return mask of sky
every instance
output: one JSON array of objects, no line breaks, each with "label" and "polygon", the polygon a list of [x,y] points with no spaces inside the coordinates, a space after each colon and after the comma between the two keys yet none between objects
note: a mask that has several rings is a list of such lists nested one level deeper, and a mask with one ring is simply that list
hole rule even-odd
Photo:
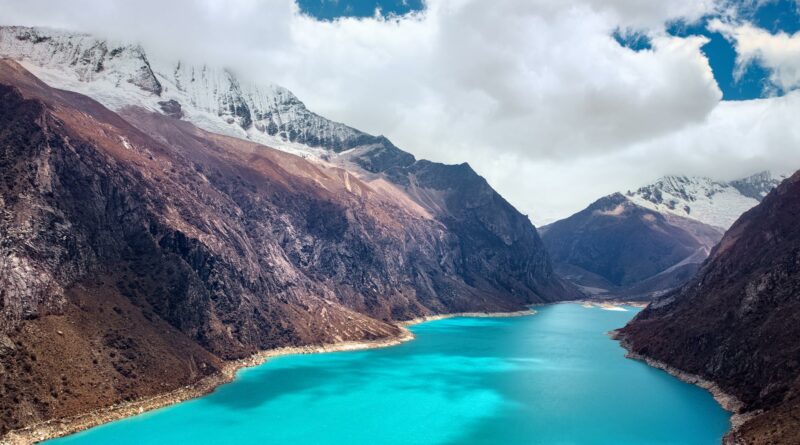
[{"label": "sky", "polygon": [[151,57],[226,66],[246,79],[280,84],[292,90],[311,110],[364,131],[389,137],[397,146],[419,157],[441,162],[468,163],[517,208],[539,225],[566,217],[608,193],[635,189],[667,174],[700,175],[726,181],[764,170],[784,172],[800,168],[800,27],[799,0],[364,0],[173,0],[71,0],[0,0],[0,23],[44,26],[90,32],[109,38],[140,42]]}]

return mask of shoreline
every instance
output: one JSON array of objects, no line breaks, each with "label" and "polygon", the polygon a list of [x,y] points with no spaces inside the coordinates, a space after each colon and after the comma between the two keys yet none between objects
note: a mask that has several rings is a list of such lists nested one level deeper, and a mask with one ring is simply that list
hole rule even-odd
[{"label": "shoreline", "polygon": [[733,445],[737,444],[735,437],[739,428],[749,420],[758,415],[760,411],[753,411],[741,412],[744,406],[743,402],[733,395],[726,392],[716,383],[698,375],[689,373],[660,361],[631,351],[629,342],[617,330],[608,332],[610,338],[617,341],[626,351],[626,358],[642,362],[649,366],[663,371],[684,382],[701,388],[709,392],[717,403],[726,411],[731,412],[730,427],[722,439],[722,444]]},{"label": "shoreline", "polygon": [[511,312],[468,312],[449,314],[443,314],[418,317],[410,320],[398,322],[396,324],[401,327],[407,327],[422,323],[451,318],[503,318],[527,316],[536,314],[536,310],[531,309]]},{"label": "shoreline", "polygon": [[583,305],[584,307],[591,306],[597,307],[603,309],[607,307],[615,307],[628,306],[638,308],[645,308],[649,303],[649,301],[621,300],[612,300],[590,299],[573,300],[574,303]]},{"label": "shoreline", "polygon": [[0,445],[29,445],[78,433],[95,427],[194,399],[210,394],[219,386],[234,381],[238,370],[261,365],[274,358],[289,355],[341,352],[374,349],[396,346],[414,339],[414,334],[407,328],[417,324],[450,318],[498,318],[526,316],[536,314],[534,309],[512,312],[467,312],[426,316],[394,323],[402,330],[398,336],[377,340],[345,341],[331,344],[281,347],[262,351],[243,359],[224,362],[223,367],[217,372],[201,379],[194,383],[167,392],[142,399],[101,408],[73,416],[53,419],[33,424],[17,430],[10,431],[0,438]]},{"label": "shoreline", "polygon": [[[402,330],[398,336],[377,340],[347,341],[320,345],[290,346],[261,351],[246,358],[226,362],[218,372],[203,378],[194,383],[161,394],[130,402],[109,406],[66,418],[52,419],[9,432],[0,439],[0,445],[29,445],[78,433],[102,425],[205,396],[211,393],[219,386],[234,381],[238,370],[261,365],[280,356],[341,352],[375,349],[396,346],[415,339],[414,335],[407,327],[423,323],[452,318],[503,318],[529,316],[537,313],[534,309],[513,312],[468,312],[425,316],[394,323]],[[627,341],[616,330],[608,332],[609,337],[618,342],[626,351],[626,358],[642,362],[649,366],[663,371],[684,382],[706,389],[723,409],[731,413],[730,428],[722,439],[724,445],[736,445],[735,433],[744,423],[758,415],[759,411],[739,412],[744,405],[738,398],[725,392],[715,383],[697,375],[686,372],[660,361],[632,352]],[[573,304],[598,303],[591,300],[564,302]]]}]

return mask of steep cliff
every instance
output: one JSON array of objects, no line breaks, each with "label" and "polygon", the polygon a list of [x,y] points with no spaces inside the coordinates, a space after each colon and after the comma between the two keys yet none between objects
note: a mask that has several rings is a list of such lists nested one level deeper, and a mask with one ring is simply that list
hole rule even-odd
[{"label": "steep cliff", "polygon": [[151,61],[141,46],[124,42],[114,42],[89,34],[28,27],[0,27],[0,54],[18,60],[51,86],[87,94],[114,111],[125,113],[128,108],[135,107],[183,120],[209,131],[265,144],[321,164],[338,166],[366,181],[388,181],[423,208],[452,234],[457,235],[457,266],[469,282],[481,282],[485,292],[492,293],[499,288],[528,299],[532,291],[540,300],[556,294],[573,298],[580,295],[575,289],[556,278],[538,235],[529,221],[508,203],[481,177],[467,165],[446,165],[417,159],[382,136],[373,136],[313,113],[288,89],[266,82],[252,82],[226,69],[177,61]]},{"label": "steep cliff", "polygon": [[660,361],[682,371],[698,375],[716,383],[724,391],[741,399],[743,411],[755,415],[726,438],[732,443],[755,444],[787,444],[800,442],[800,306],[800,173],[796,173],[767,195],[759,205],[743,215],[725,235],[695,277],[679,289],[652,303],[619,333],[625,346],[633,353]]}]

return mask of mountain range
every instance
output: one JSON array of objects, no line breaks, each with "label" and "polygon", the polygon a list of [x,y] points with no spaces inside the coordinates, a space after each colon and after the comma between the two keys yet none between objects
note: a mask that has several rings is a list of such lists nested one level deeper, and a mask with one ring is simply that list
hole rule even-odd
[{"label": "mountain range", "polygon": [[531,304],[578,298],[582,294],[555,274],[536,228],[466,164],[447,165],[416,159],[381,136],[372,136],[312,113],[289,91],[273,85],[245,84],[228,71],[180,64],[154,65],[140,46],[113,43],[84,34],[6,26],[0,31],[0,172],[0,407],[0,434],[45,420],[76,415],[102,407],[165,393],[219,372],[227,361],[241,359],[268,348],[394,338],[402,332],[395,322],[440,313],[521,310]]},{"label": "mountain range", "polygon": [[134,106],[186,120],[207,131],[245,139],[305,156],[324,157],[358,147],[379,148],[385,146],[409,163],[414,161],[407,153],[401,153],[383,137],[369,135],[340,123],[328,120],[310,111],[290,90],[268,82],[243,81],[231,70],[205,65],[193,65],[178,61],[152,62],[140,45],[111,41],[86,34],[39,28],[17,27],[0,27],[0,54],[18,61],[36,76],[51,86],[85,94],[113,110]]},{"label": "mountain range", "polygon": [[614,194],[601,198],[582,211],[565,219],[539,229],[558,272],[578,286],[586,293],[601,298],[650,299],[676,287],[692,277],[729,226],[743,213],[757,204],[782,179],[767,172],[762,172],[736,181],[722,182],[702,177],[668,176],[635,191]]}]

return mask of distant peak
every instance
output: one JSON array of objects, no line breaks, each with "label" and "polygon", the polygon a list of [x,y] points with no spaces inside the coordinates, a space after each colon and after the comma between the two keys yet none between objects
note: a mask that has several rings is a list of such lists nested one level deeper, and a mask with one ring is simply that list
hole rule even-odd
[{"label": "distant peak", "polygon": [[741,179],[727,182],[701,176],[669,175],[660,178],[655,182],[626,193],[627,197],[637,204],[664,213],[669,213],[698,220],[702,222],[716,227],[727,228],[744,212],[755,205],[775,187],[781,182],[768,171],[762,171]]},{"label": "distant peak", "polygon": [[769,171],[763,171],[747,177],[729,182],[731,186],[737,189],[740,193],[744,195],[760,201],[786,177],[779,175],[774,175]]}]

